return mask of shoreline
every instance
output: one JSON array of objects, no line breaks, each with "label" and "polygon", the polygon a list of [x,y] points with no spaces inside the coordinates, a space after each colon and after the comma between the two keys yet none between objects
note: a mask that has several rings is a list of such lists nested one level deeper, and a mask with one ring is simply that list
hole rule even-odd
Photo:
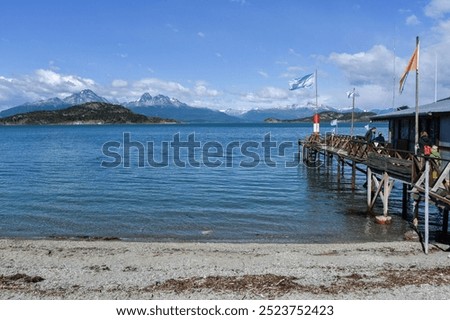
[{"label": "shoreline", "polygon": [[424,255],[420,242],[403,241],[335,244],[224,243],[145,242],[66,240],[36,240],[0,239],[0,299],[125,299],[156,299],[160,300],[173,299],[307,299],[311,300],[344,299],[447,299],[450,295],[450,254],[446,245],[431,246],[429,255]]}]

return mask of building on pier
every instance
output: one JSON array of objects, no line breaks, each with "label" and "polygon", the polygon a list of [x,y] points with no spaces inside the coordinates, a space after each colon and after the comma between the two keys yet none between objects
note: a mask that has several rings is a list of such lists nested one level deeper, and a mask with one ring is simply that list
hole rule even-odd
[{"label": "building on pier", "polygon": [[[419,107],[419,132],[427,132],[431,142],[439,147],[441,156],[450,160],[450,97],[430,104],[423,105]],[[409,108],[405,106],[391,113],[375,116],[370,119],[373,121],[389,121],[389,134],[388,141],[394,149],[403,150],[414,152],[415,134],[415,108]]]},{"label": "building on pier", "polygon": [[303,160],[308,165],[316,165],[322,156],[324,160],[336,159],[338,166],[338,173],[345,164],[352,166],[352,187],[354,187],[354,178],[356,170],[363,171],[367,177],[367,200],[368,210],[372,210],[377,199],[381,199],[383,206],[383,215],[376,218],[380,221],[388,222],[389,197],[395,182],[403,184],[403,216],[406,217],[407,207],[412,198],[414,213],[413,223],[417,226],[419,216],[418,211],[420,202],[425,202],[426,217],[429,203],[436,205],[443,216],[442,231],[437,238],[441,242],[450,243],[450,236],[448,230],[448,223],[450,203],[450,98],[419,107],[419,130],[427,132],[432,143],[439,147],[441,155],[437,158],[425,155],[421,152],[415,152],[415,109],[403,108],[391,113],[372,117],[371,121],[389,121],[389,135],[386,144],[382,145],[367,141],[359,137],[338,135],[332,135],[322,136],[315,133],[304,140],[298,141]]}]

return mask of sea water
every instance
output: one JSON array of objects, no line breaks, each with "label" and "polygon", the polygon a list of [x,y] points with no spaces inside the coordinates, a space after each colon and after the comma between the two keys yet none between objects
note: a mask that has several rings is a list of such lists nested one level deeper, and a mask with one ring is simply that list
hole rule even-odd
[{"label": "sea water", "polygon": [[[309,124],[187,124],[165,125],[31,126],[2,126],[0,146],[0,237],[40,238],[55,237],[117,237],[123,239],[151,241],[293,242],[297,243],[383,241],[400,240],[408,229],[408,222],[401,218],[401,185],[394,187],[394,196],[389,200],[393,223],[387,226],[374,223],[374,215],[382,212],[381,206],[377,206],[374,213],[367,213],[366,206],[365,176],[358,173],[356,190],[351,190],[351,177],[348,171],[338,183],[335,162],[332,166],[324,164],[318,169],[307,168],[298,159],[298,140],[309,136],[313,127]],[[365,135],[364,124],[356,124],[355,134]],[[324,134],[337,128],[324,125],[321,129]],[[349,125],[338,128],[339,133],[349,133]],[[387,127],[382,125],[379,129],[387,136]]]}]

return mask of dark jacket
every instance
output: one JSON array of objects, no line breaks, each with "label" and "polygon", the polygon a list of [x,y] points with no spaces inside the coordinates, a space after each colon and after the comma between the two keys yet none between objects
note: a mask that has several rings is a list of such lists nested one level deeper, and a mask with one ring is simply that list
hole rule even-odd
[{"label": "dark jacket", "polygon": [[421,136],[419,140],[419,148],[423,153],[424,147],[425,146],[431,146],[432,144],[432,143],[431,139],[427,136]]},{"label": "dark jacket", "polygon": [[375,131],[374,133],[373,129],[371,129],[366,132],[365,137],[366,142],[371,142],[375,137]]}]

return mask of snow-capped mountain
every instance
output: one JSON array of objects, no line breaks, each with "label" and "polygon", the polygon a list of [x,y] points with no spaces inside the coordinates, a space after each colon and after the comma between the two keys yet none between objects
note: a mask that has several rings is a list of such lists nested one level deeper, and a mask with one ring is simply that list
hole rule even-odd
[{"label": "snow-capped mountain", "polygon": [[192,107],[174,98],[170,98],[163,95],[158,95],[153,97],[148,93],[144,93],[139,100],[122,104],[136,113],[148,116],[155,116],[163,118],[169,118],[187,122],[240,122],[240,119],[219,111],[205,108]]},{"label": "snow-capped mountain", "polygon": [[124,103],[124,106],[131,108],[138,107],[161,106],[170,106],[175,107],[188,106],[187,104],[183,103],[178,100],[174,98],[170,98],[166,96],[162,95],[157,95],[153,97],[148,93],[146,91],[137,101],[127,102],[129,103]]},{"label": "snow-capped mountain", "polygon": [[316,112],[331,111],[337,111],[336,109],[331,107],[322,105],[317,108],[313,105],[309,104],[305,106],[300,106],[296,104],[276,108],[258,109],[253,109],[243,113],[240,117],[246,121],[253,122],[261,122],[268,118],[273,118],[283,120],[296,119],[311,116]]},{"label": "snow-capped mountain", "polygon": [[219,110],[229,115],[237,117],[241,117],[244,114],[250,110],[246,109],[242,109],[226,108],[228,109]]},{"label": "snow-capped mountain", "polygon": [[[282,120],[289,120],[302,118],[311,116],[315,113],[324,111],[351,112],[351,110],[340,110],[328,106],[322,105],[317,108],[312,104],[308,104],[304,106],[300,106],[296,104],[274,108],[262,109],[254,109],[247,111],[243,110],[229,109],[224,112],[205,108],[193,107],[176,99],[161,95],[152,96],[146,92],[137,101],[119,103],[137,113],[164,118],[176,119],[178,121],[191,122],[262,122],[268,118],[272,118]],[[5,117],[17,114],[35,111],[64,109],[72,106],[90,102],[110,102],[105,98],[97,95],[92,90],[86,89],[62,99],[56,97],[44,100],[23,104],[0,112],[0,117]],[[379,114],[387,111],[378,109],[376,110],[369,110]]]},{"label": "snow-capped mountain", "polygon": [[25,103],[21,105],[0,112],[0,117],[5,117],[21,113],[33,112],[34,111],[54,110],[58,110],[67,108],[72,106],[81,104],[89,102],[103,102],[108,103],[108,100],[95,94],[92,90],[87,89],[77,93],[75,93],[63,99],[56,97],[48,99]]},{"label": "snow-capped mountain", "polygon": [[[148,93],[144,93],[138,100],[130,102],[120,103],[124,106],[139,114],[164,118],[168,118],[186,122],[243,122],[238,118],[216,110],[205,108],[192,107],[174,98],[170,98],[163,95],[157,95],[153,97]],[[107,99],[97,95],[91,90],[84,90],[78,93],[75,93],[63,99],[57,98],[53,98],[20,105],[0,112],[1,118],[10,116],[21,113],[25,113],[34,111],[53,110],[64,109],[73,106],[83,104],[89,102],[102,102],[109,103]]]},{"label": "snow-capped mountain", "polygon": [[91,90],[87,89],[85,89],[78,93],[75,93],[63,99],[64,102],[71,105],[76,105],[85,103],[90,102],[100,102],[109,103],[109,101],[105,98],[101,97],[96,94]]}]

